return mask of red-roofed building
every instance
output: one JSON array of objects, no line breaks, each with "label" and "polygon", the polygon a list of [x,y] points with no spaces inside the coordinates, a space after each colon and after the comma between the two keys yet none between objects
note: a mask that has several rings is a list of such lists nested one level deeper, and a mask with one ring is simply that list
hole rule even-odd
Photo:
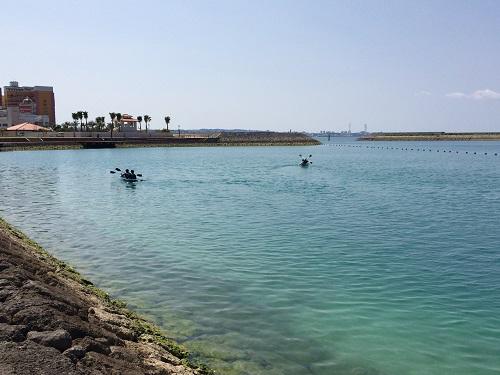
[{"label": "red-roofed building", "polygon": [[120,128],[120,131],[124,132],[137,131],[137,124],[138,120],[132,116],[127,114],[123,114],[120,121],[117,123]]},{"label": "red-roofed building", "polygon": [[9,131],[38,131],[36,132],[45,131],[52,131],[51,129],[39,126],[35,124],[29,123],[23,123],[21,124],[15,125],[7,128],[6,130]]}]

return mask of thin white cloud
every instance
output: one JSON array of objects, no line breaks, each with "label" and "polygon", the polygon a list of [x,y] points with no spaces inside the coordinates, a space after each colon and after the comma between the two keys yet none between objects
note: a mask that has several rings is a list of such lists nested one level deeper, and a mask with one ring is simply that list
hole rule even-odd
[{"label": "thin white cloud", "polygon": [[430,92],[425,90],[421,90],[421,91],[415,93],[415,96],[430,96],[433,94]]},{"label": "thin white cloud", "polygon": [[465,94],[460,92],[452,92],[454,93],[450,93],[446,94],[447,97],[460,99],[461,98],[465,98],[469,97]]},{"label": "thin white cloud", "polygon": [[466,94],[461,92],[454,92],[446,94],[446,98],[447,97],[458,99],[463,99],[486,100],[499,100],[500,98],[500,93],[494,91],[489,89],[484,89],[482,90],[477,90],[470,94]]},{"label": "thin white cloud", "polygon": [[500,93],[487,89],[483,89],[485,90],[478,90],[471,94],[472,98],[477,100],[488,99],[500,99]]}]

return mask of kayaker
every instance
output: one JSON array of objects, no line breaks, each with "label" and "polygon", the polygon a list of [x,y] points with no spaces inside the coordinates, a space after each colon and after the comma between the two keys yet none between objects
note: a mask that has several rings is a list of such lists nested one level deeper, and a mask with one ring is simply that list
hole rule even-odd
[{"label": "kayaker", "polygon": [[136,180],[134,179],[137,179],[137,177],[134,171],[135,170],[131,170],[128,178]]},{"label": "kayaker", "polygon": [[302,155],[299,155],[300,158],[301,156],[301,163],[299,165],[303,167],[305,167],[313,163],[308,159],[312,157],[312,155],[309,155],[309,157],[305,156],[307,157],[302,157]]},{"label": "kayaker", "polygon": [[123,177],[127,179],[131,178],[130,177],[130,174],[129,169],[126,169],[122,176]]}]

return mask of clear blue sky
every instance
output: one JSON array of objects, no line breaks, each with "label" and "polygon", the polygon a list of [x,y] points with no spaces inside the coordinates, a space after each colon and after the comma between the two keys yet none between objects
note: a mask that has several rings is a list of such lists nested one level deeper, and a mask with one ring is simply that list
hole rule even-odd
[{"label": "clear blue sky", "polygon": [[26,85],[53,85],[56,93],[56,114],[59,123],[71,119],[71,111],[87,110],[92,118],[114,112],[152,115],[154,128],[161,128],[166,114],[172,117],[172,127],[193,128],[207,127],[313,131],[322,129],[343,130],[351,123],[353,130],[361,130],[365,122],[371,131],[500,131],[500,1],[427,1],[423,0],[405,1],[297,1],[287,0],[173,1],[30,0],[3,2],[1,6],[0,59],[0,85],[5,86],[11,79]]}]

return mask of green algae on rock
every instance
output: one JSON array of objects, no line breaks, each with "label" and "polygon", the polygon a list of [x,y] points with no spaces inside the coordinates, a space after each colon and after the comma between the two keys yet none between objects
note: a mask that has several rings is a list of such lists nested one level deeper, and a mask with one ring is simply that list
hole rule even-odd
[{"label": "green algae on rock", "polygon": [[[100,369],[108,371],[125,371],[131,374],[159,374],[206,375],[216,373],[203,365],[197,364],[186,349],[167,337],[158,327],[127,308],[124,302],[114,299],[79,274],[74,268],[52,256],[38,244],[0,218],[0,278],[2,285],[0,312],[0,358],[6,373],[24,375],[55,366],[68,374],[86,375]],[[31,355],[19,356],[17,352],[24,349]]]}]

